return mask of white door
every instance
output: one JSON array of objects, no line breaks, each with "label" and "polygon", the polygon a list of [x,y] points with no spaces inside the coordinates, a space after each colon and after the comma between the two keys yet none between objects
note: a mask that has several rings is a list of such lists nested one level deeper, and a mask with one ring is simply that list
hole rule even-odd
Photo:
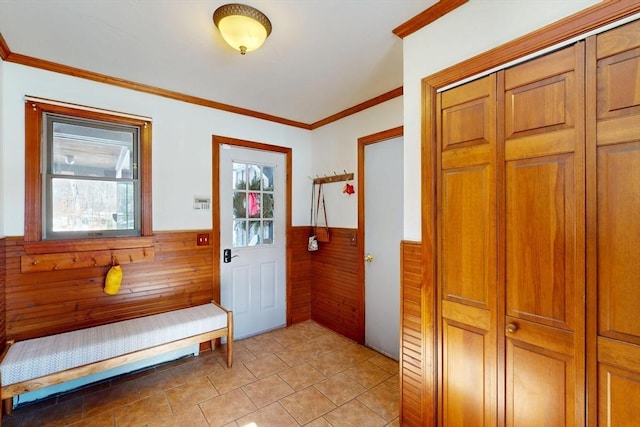
[{"label": "white door", "polygon": [[365,344],[372,348],[397,360],[399,356],[400,283],[400,259],[399,250],[403,232],[403,137],[398,137],[365,146],[365,204]]},{"label": "white door", "polygon": [[220,148],[220,235],[221,255],[220,288],[222,305],[234,311],[234,338],[241,339],[286,325],[286,176],[286,154],[238,147],[222,144]]}]

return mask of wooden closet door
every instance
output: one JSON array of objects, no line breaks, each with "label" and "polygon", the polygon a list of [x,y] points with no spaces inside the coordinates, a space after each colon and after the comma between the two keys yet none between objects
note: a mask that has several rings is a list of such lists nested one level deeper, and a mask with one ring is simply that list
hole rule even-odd
[{"label": "wooden closet door", "polygon": [[444,92],[438,96],[438,156],[440,175],[438,181],[438,278],[439,344],[439,424],[446,426],[492,426],[496,424],[497,399],[496,322],[496,249],[497,235],[495,183],[496,168],[495,75],[487,77]]},{"label": "wooden closet door", "polygon": [[[595,137],[589,138],[588,188],[589,206],[589,238],[595,249],[589,259],[589,285],[597,285],[593,296],[597,298],[597,346],[591,346],[597,353],[597,373],[593,381],[597,381],[598,417],[590,416],[590,425],[609,426],[631,426],[640,423],[640,20],[597,36],[589,40],[590,77],[596,80],[588,92],[595,100],[590,115],[596,118]],[[595,309],[590,314],[596,316]]]},{"label": "wooden closet door", "polygon": [[504,190],[501,194],[501,231],[504,258],[500,259],[501,282],[500,286],[505,298],[506,402],[505,413],[507,426],[575,426],[584,424],[584,279],[584,51],[582,43],[500,72],[501,94],[499,110],[503,112],[503,132],[505,152]]}]

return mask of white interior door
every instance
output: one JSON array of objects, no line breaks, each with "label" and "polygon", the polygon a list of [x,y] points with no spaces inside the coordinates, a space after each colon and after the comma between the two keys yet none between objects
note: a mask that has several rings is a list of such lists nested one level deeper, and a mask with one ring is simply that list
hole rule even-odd
[{"label": "white interior door", "polygon": [[221,303],[234,312],[234,338],[241,339],[286,325],[286,176],[286,163],[285,154],[225,145],[220,146],[220,227],[221,263],[220,280]]},{"label": "white interior door", "polygon": [[397,360],[399,356],[400,281],[400,263],[399,248],[403,233],[403,137],[398,137],[365,146],[365,287],[365,344],[370,347]]}]

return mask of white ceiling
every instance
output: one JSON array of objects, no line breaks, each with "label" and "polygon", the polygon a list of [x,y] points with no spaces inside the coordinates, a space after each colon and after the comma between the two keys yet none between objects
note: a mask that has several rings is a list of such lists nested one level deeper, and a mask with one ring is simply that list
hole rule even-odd
[{"label": "white ceiling", "polygon": [[393,34],[392,30],[434,4],[438,0],[239,0],[263,11],[272,22],[273,32],[260,49],[242,56],[225,44],[212,22],[213,11],[220,5],[234,1],[210,0],[0,0],[0,31],[11,52],[174,91],[299,122],[310,124],[402,86],[402,40]]}]

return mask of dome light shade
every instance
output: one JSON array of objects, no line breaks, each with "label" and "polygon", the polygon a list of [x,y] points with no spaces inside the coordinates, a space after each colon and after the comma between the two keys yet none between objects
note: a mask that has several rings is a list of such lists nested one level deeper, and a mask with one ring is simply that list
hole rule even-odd
[{"label": "dome light shade", "polygon": [[252,7],[241,4],[228,4],[222,6],[215,10],[213,17],[214,23],[220,32],[224,40],[233,48],[239,51],[243,55],[247,52],[253,51],[259,48],[270,34],[272,29],[270,20],[260,11]]}]

